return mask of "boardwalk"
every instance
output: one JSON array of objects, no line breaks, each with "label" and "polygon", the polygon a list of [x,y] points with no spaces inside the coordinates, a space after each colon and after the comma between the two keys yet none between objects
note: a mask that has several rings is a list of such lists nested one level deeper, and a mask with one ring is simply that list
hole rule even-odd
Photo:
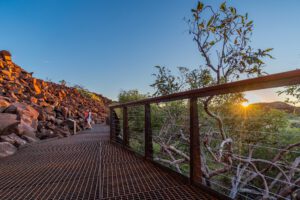
[{"label": "boardwalk", "polygon": [[44,141],[22,149],[18,153],[13,156],[6,158],[0,160],[0,199],[86,199],[188,199],[214,199],[199,190],[195,190],[181,181],[129,152],[109,143],[108,130],[107,126],[96,126],[94,131],[84,132],[78,135],[67,138]]}]

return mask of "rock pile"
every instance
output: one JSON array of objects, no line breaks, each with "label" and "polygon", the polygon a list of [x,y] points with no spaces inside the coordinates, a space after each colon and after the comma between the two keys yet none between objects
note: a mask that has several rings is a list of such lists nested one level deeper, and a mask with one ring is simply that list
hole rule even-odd
[{"label": "rock pile", "polygon": [[88,109],[92,112],[95,123],[100,123],[105,121],[108,115],[108,105],[111,101],[103,96],[80,89],[45,81],[33,77],[32,74],[27,72],[19,66],[12,62],[10,53],[7,51],[0,51],[0,158],[12,154],[16,151],[16,148],[30,142],[53,137],[66,137],[73,134],[74,124],[71,120],[76,121],[77,127],[77,131],[83,130],[86,126],[84,118],[84,114]]}]

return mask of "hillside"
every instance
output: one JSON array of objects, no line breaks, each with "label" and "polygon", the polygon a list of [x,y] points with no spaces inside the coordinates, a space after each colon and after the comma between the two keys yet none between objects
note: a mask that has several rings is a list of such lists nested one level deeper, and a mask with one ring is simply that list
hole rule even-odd
[{"label": "hillside", "polygon": [[284,102],[282,102],[276,101],[278,102],[262,103],[256,103],[251,105],[258,105],[268,109],[275,109],[283,111],[289,113],[294,113],[295,111],[295,114],[300,114],[300,108],[289,104]]},{"label": "hillside", "polygon": [[108,104],[112,101],[101,95],[77,88],[67,87],[67,86],[41,80],[33,77],[32,74],[26,71],[19,66],[12,62],[10,53],[7,51],[1,51],[0,54],[0,158],[15,151],[15,147],[39,140],[54,137],[65,137],[73,134],[73,124],[69,119],[77,121],[77,131],[84,129],[86,126],[84,119],[84,112],[90,110],[93,114],[94,123],[104,122],[108,114]]}]

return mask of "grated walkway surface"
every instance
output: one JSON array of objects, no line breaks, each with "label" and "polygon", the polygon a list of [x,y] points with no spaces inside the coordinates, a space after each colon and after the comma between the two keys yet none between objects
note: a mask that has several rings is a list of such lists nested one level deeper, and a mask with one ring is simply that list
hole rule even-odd
[{"label": "grated walkway surface", "polygon": [[71,137],[57,140],[44,141],[22,149],[15,155],[0,160],[0,199],[6,200],[11,199],[17,200],[30,199],[174,199],[178,200],[183,199],[215,199],[199,190],[195,190],[178,179],[154,166],[154,165],[139,158],[133,154],[115,145],[110,144],[109,139],[109,129],[105,126],[98,125],[92,131],[88,131]]}]

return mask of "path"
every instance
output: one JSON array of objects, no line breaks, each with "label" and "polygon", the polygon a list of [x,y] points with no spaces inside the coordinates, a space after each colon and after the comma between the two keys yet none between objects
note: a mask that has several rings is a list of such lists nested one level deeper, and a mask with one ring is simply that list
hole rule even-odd
[{"label": "path", "polygon": [[133,154],[115,145],[109,144],[108,127],[99,125],[92,131],[88,131],[71,137],[40,142],[28,147],[23,148],[15,155],[0,160],[0,199],[23,199],[131,199],[197,199],[212,199],[210,196],[195,190],[181,181],[151,164],[137,157]]}]

